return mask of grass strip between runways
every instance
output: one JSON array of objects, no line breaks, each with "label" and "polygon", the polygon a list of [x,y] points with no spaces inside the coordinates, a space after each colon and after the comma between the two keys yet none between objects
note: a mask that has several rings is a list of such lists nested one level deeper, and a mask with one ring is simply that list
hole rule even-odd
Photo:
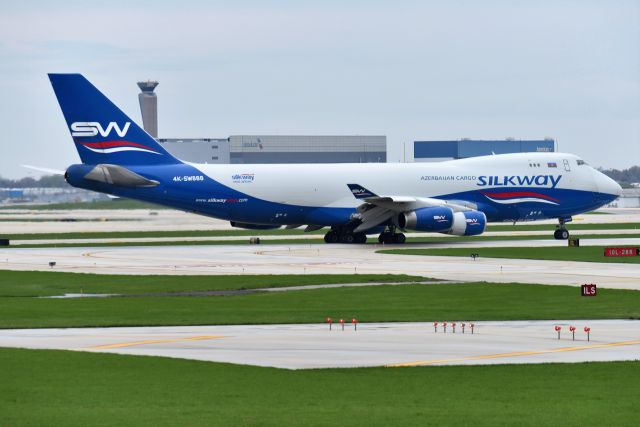
[{"label": "grass strip between runways", "polygon": [[110,275],[43,271],[22,271],[0,270],[0,297],[18,297],[51,296],[69,294],[136,294],[236,290],[345,283],[394,282],[408,282],[425,281],[430,279],[418,276],[381,274],[290,275],[141,275]]},{"label": "grass strip between runways", "polygon": [[0,328],[190,325],[317,323],[322,323],[326,317],[350,319],[355,316],[362,322],[485,320],[602,319],[640,318],[640,291],[600,289],[596,298],[580,297],[580,287],[514,284],[466,283],[462,284],[419,284],[348,287],[280,292],[262,292],[229,296],[139,297],[85,298],[61,299],[22,297],[0,297]]},{"label": "grass strip between runways", "polygon": [[399,368],[323,369],[294,371],[167,358],[43,350],[0,349],[0,364],[3,374],[0,384],[0,424],[8,426],[31,425],[102,426],[307,426],[485,426],[508,425],[535,426],[560,425],[601,426],[629,426],[638,424],[637,397],[640,393],[640,362]]}]

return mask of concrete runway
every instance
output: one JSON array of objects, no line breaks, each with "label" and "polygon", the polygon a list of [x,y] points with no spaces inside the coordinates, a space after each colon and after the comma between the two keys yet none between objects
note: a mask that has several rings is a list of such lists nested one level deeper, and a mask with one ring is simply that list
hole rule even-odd
[{"label": "concrete runway", "polygon": [[[23,270],[51,270],[49,262],[56,262],[55,271],[83,272],[105,274],[336,274],[366,273],[371,274],[410,274],[445,280],[535,283],[555,285],[580,285],[584,283],[595,283],[601,287],[640,290],[640,264],[595,263],[534,260],[480,258],[474,261],[470,258],[414,256],[375,253],[382,245],[275,245],[243,245],[125,247],[91,248],[21,248],[0,249],[0,269]],[[401,247],[421,248],[466,247],[471,254],[476,247],[545,246],[564,246],[567,242],[550,240],[531,240],[527,241],[487,241],[405,245]],[[581,245],[640,245],[640,238],[626,239],[607,239],[581,240]]]},{"label": "concrete runway", "polygon": [[[0,330],[0,346],[39,349],[57,349],[138,355],[158,356],[294,369],[317,368],[340,368],[374,366],[476,365],[497,364],[639,360],[640,356],[640,321],[622,320],[583,320],[579,321],[544,321],[478,322],[472,336],[468,326],[462,335],[459,322],[454,335],[449,324],[446,335],[440,326],[436,334],[431,323],[390,323],[360,324],[355,332],[350,324],[342,331],[336,324],[330,332],[327,325],[314,324],[298,325],[209,326],[4,330]],[[577,326],[576,340],[572,341],[568,326]],[[591,341],[587,343],[584,325],[591,327]],[[554,325],[562,325],[561,340],[557,339]]]}]

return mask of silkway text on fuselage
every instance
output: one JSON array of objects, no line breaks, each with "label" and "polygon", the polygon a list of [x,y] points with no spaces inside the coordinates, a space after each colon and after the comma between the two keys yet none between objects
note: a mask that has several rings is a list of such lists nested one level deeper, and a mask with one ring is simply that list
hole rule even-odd
[{"label": "silkway text on fuselage", "polygon": [[478,176],[477,182],[476,186],[488,186],[492,187],[509,186],[517,187],[528,186],[534,186],[555,188],[563,176],[561,175],[556,176],[552,175],[535,175],[533,176]]}]

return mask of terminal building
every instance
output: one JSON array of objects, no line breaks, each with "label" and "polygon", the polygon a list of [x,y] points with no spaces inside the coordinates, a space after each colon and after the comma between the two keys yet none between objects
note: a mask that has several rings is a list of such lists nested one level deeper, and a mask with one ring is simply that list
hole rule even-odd
[{"label": "terminal building", "polygon": [[137,83],[140,89],[139,99],[144,128],[152,136],[170,153],[181,160],[196,163],[248,164],[265,163],[366,163],[387,161],[386,136],[350,135],[335,136],[315,135],[234,135],[227,138],[158,138],[157,97],[154,91],[159,82],[150,80]]},{"label": "terminal building", "polygon": [[552,138],[547,138],[540,140],[517,140],[509,138],[504,140],[473,140],[469,139],[453,140],[414,141],[414,162],[433,162],[497,154],[529,152],[555,152],[555,142]]},{"label": "terminal building", "polygon": [[263,164],[268,163],[359,163],[386,162],[386,136],[321,136],[299,135],[234,135],[224,139],[216,138],[198,138],[194,139],[178,138],[158,138],[159,143],[176,157],[182,160],[197,163]]}]

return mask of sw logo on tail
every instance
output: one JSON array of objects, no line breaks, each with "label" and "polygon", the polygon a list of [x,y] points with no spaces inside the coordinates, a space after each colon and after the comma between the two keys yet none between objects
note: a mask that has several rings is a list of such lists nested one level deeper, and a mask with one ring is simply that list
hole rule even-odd
[{"label": "sw logo on tail", "polygon": [[110,122],[104,130],[99,122],[73,122],[70,127],[72,137],[93,137],[99,135],[105,138],[109,136],[112,130],[121,138],[125,137],[131,124],[130,122],[126,122],[122,128],[115,122]]}]

